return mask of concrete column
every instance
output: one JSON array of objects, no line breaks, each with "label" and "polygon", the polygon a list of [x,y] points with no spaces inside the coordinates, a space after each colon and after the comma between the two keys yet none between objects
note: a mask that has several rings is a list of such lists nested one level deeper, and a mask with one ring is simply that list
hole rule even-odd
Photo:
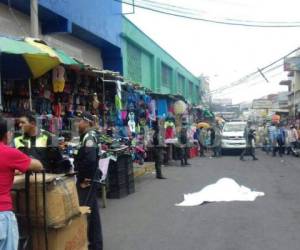
[{"label": "concrete column", "polygon": [[35,38],[38,38],[39,36],[39,27],[38,10],[38,0],[31,0],[30,6],[30,10],[31,28],[31,36]]}]

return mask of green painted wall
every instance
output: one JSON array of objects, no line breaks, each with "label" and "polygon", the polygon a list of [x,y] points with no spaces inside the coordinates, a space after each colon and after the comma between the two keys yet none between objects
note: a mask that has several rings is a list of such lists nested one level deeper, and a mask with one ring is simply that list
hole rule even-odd
[{"label": "green painted wall", "polygon": [[[157,93],[170,94],[182,94],[190,103],[199,104],[200,102],[200,94],[196,90],[201,88],[199,88],[201,81],[191,73],[149,37],[130,21],[125,17],[123,17],[123,31],[121,35],[122,41],[123,66],[125,79],[138,83],[139,83]],[[167,86],[163,85],[162,80],[162,64],[166,65],[172,70],[171,77],[171,83]],[[184,79],[184,86],[181,86],[179,79],[180,74]],[[192,94],[189,93],[189,82],[192,82],[193,86]]]}]

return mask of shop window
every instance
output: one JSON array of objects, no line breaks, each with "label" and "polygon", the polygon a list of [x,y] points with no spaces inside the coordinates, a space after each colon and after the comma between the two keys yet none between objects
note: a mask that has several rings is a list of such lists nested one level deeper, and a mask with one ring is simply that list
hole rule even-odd
[{"label": "shop window", "polygon": [[185,92],[184,90],[185,86],[185,80],[184,76],[183,76],[179,74],[178,75],[178,82],[177,91],[182,94],[186,93]]},{"label": "shop window", "polygon": [[127,43],[127,51],[128,55],[127,59],[128,71],[128,78],[133,81],[139,83],[143,82],[142,81],[142,69],[141,58],[142,54],[141,50],[137,48],[129,43]]},{"label": "shop window", "polygon": [[171,68],[165,64],[163,62],[162,65],[162,85],[166,87],[171,87],[172,79],[172,68]]}]

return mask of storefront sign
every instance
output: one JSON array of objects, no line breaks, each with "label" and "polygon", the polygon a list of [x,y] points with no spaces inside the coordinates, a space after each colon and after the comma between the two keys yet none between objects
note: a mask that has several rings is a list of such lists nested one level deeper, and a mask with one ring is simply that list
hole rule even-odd
[{"label": "storefront sign", "polygon": [[253,101],[252,106],[253,109],[271,109],[272,107],[272,101],[265,99],[257,99]]}]

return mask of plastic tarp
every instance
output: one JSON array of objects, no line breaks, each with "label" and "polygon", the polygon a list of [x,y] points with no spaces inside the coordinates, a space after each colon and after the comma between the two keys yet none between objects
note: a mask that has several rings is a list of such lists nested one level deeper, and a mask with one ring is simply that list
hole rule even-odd
[{"label": "plastic tarp", "polygon": [[218,202],[241,201],[254,201],[257,197],[264,196],[264,193],[262,192],[253,191],[247,187],[240,185],[234,180],[230,178],[222,178],[215,183],[204,187],[201,191],[193,193],[188,194],[184,194],[184,201],[178,204],[174,204],[177,206],[197,206],[207,202]]}]

